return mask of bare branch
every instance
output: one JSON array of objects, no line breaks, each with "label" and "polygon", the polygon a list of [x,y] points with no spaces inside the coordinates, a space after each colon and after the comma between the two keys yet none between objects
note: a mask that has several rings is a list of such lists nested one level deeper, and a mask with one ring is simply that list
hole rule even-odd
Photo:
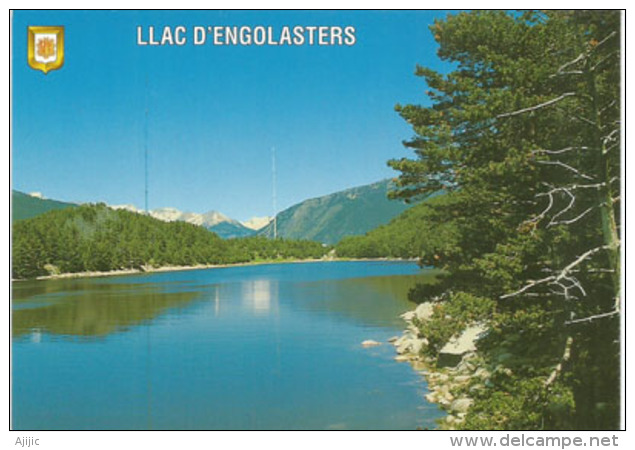
[{"label": "bare branch", "polygon": [[[607,185],[606,183],[584,184],[575,184],[563,187],[554,187],[551,185],[544,183],[547,186],[552,188],[548,191],[539,193],[534,196],[537,198],[547,196],[549,200],[547,207],[538,215],[522,223],[536,223],[543,219],[550,212],[554,205],[554,194],[562,192],[566,193],[570,198],[571,200],[567,207],[558,213],[551,220],[547,226],[550,226],[565,223],[572,223],[580,219],[581,216],[570,220],[570,221],[556,222],[556,219],[574,206],[575,198],[571,192],[580,189],[598,189]],[[587,214],[590,211],[585,211],[583,215]]]},{"label": "bare branch", "polygon": [[613,100],[608,104],[602,108],[601,108],[599,112],[602,113],[608,109],[612,107],[617,104],[617,100]]},{"label": "bare branch", "polygon": [[596,253],[603,250],[607,250],[611,248],[608,244],[603,246],[597,247],[587,251],[580,256],[574,261],[564,268],[558,278],[561,278],[565,276],[575,267]]},{"label": "bare branch", "polygon": [[588,150],[588,147],[569,147],[557,150],[553,150],[539,149],[531,151],[532,154],[560,154],[575,150]]},{"label": "bare branch", "polygon": [[618,32],[614,31],[610,33],[596,45],[590,50],[592,51],[596,50],[600,47],[617,34],[617,33]]},{"label": "bare branch", "polygon": [[579,215],[572,219],[558,221],[554,221],[555,217],[551,221],[547,226],[548,227],[558,225],[566,225],[574,223],[581,219],[594,209],[594,207],[589,207],[589,208]]},{"label": "bare branch", "polygon": [[567,212],[568,211],[573,207],[576,199],[574,195],[568,189],[564,188],[562,188],[562,192],[569,196],[570,200],[569,204],[563,209],[554,216],[552,218],[548,226],[552,225],[556,219]]},{"label": "bare branch", "polygon": [[588,322],[591,322],[595,320],[607,318],[617,315],[620,313],[619,309],[614,309],[612,311],[582,318],[568,321],[565,322],[565,325],[569,325]]},{"label": "bare branch", "polygon": [[620,129],[618,128],[617,128],[613,130],[607,135],[602,138],[603,144],[605,146],[610,143],[615,142],[613,141],[618,142]]},{"label": "bare branch", "polygon": [[535,195],[538,196],[536,197],[543,195],[548,195],[549,199],[549,202],[547,206],[539,215],[532,219],[526,222],[529,223],[533,223],[538,222],[544,218],[549,211],[550,211],[554,204],[553,192],[549,191],[548,193]]},{"label": "bare branch", "polygon": [[562,72],[558,72],[549,76],[549,78],[553,78],[557,76],[563,76],[576,75],[580,75],[584,74],[584,72],[580,70],[571,70],[573,71]]},{"label": "bare branch", "polygon": [[537,110],[554,104],[568,97],[576,95],[574,92],[567,92],[556,98],[540,104],[530,107],[515,111],[498,115],[497,118],[503,118],[510,117]]},{"label": "bare branch", "polygon": [[[576,184],[568,186],[562,187],[552,188],[550,191],[536,194],[535,197],[540,197],[555,193],[566,190],[571,191],[579,189],[598,189],[605,186],[607,183],[601,182],[602,183],[588,184]],[[549,186],[551,185],[546,185]]]},{"label": "bare branch", "polygon": [[557,165],[563,167],[581,177],[589,180],[593,180],[594,179],[590,176],[583,173],[569,165],[560,161],[537,161],[535,162],[539,164],[550,165]]},{"label": "bare branch", "polygon": [[[576,114],[572,113],[572,117],[593,127],[597,127],[597,123],[583,116]],[[565,111],[561,108],[560,109],[561,111]]]},{"label": "bare branch", "polygon": [[[574,283],[575,287],[580,287],[576,280],[568,275],[573,272],[573,269],[586,260],[595,254],[603,250],[606,250],[612,247],[608,245],[597,247],[587,251],[581,255],[563,269],[562,269],[558,275],[553,275],[539,280],[531,281],[526,285],[517,291],[500,296],[499,299],[504,299],[517,296],[538,285],[547,284],[559,285],[564,289],[566,293],[571,286],[566,286],[560,282],[564,280]],[[582,290],[583,294],[587,294]]]},{"label": "bare branch", "polygon": [[[562,72],[567,68],[587,59],[591,53],[595,51],[617,34],[613,31],[593,47],[577,56],[576,58],[568,62],[563,65],[557,70],[556,74],[553,75],[549,78],[559,75],[565,75],[569,73],[574,74],[582,73],[578,70],[571,71],[566,73]],[[597,66],[603,62],[603,60],[601,60],[590,70],[594,70]]]},{"label": "bare branch", "polygon": [[619,55],[619,52],[612,52],[610,53],[598,61],[590,70],[592,72],[596,70],[599,67],[605,62],[609,60],[611,58],[617,55]]},{"label": "bare branch", "polygon": [[553,275],[539,280],[532,280],[526,285],[522,288],[515,292],[503,295],[498,298],[503,299],[513,297],[519,295],[532,288],[539,285],[555,281],[557,277]]},{"label": "bare branch", "polygon": [[587,57],[587,53],[581,53],[580,55],[571,61],[568,62],[561,66],[557,71],[557,73],[561,73],[562,71],[568,67],[578,63],[579,62],[583,60]]}]

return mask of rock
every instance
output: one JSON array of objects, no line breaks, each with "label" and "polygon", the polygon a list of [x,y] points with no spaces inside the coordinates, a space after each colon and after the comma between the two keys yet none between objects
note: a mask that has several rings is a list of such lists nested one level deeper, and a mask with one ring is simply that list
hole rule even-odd
[{"label": "rock", "polygon": [[474,376],[483,380],[488,379],[491,377],[491,373],[486,369],[481,367],[482,368],[479,368],[475,371]]},{"label": "rock", "polygon": [[398,336],[394,336],[390,337],[387,341],[387,342],[392,343],[396,342],[399,338]]},{"label": "rock", "polygon": [[408,311],[404,313],[400,316],[400,317],[406,321],[411,321],[415,316],[415,311]]},{"label": "rock", "polygon": [[462,360],[464,355],[476,350],[476,342],[482,333],[483,333],[487,330],[482,324],[475,324],[465,329],[460,336],[453,338],[440,350],[438,360],[438,366],[440,367],[457,366]]},{"label": "rock", "polygon": [[421,321],[425,321],[429,320],[432,316],[434,311],[432,302],[424,302],[417,306],[414,312],[417,319]]},{"label": "rock", "polygon": [[471,377],[467,375],[458,375],[460,376],[456,376],[453,381],[456,383],[461,384],[463,384],[467,382],[471,379]]},{"label": "rock", "polygon": [[458,399],[453,401],[450,408],[453,412],[460,413],[465,413],[473,403],[473,400],[469,398],[460,398]]},{"label": "rock", "polygon": [[373,347],[381,345],[381,343],[373,340],[366,340],[362,342],[361,345],[366,348],[371,347]]},{"label": "rock", "polygon": [[464,373],[473,373],[476,367],[473,363],[467,360],[463,357],[461,362],[457,365],[457,370]]},{"label": "rock", "polygon": [[414,339],[411,343],[410,347],[410,351],[413,353],[418,355],[424,347],[424,341],[421,339]]},{"label": "rock", "polygon": [[48,272],[49,275],[58,275],[61,273],[60,268],[52,264],[46,264],[42,267]]},{"label": "rock", "polygon": [[411,360],[410,359],[408,356],[404,355],[397,355],[394,359],[399,362],[403,362]]},{"label": "rock", "polygon": [[439,391],[437,394],[439,404],[445,407],[449,407],[453,403],[454,397],[451,393],[447,392],[443,392]]},{"label": "rock", "polygon": [[424,362],[420,361],[413,361],[412,364],[413,369],[416,371],[422,371],[426,369],[427,367],[427,366]]},{"label": "rock", "polygon": [[392,342],[395,347],[397,347],[400,345],[407,339],[405,335],[403,335],[399,337]]},{"label": "rock", "polygon": [[397,346],[396,350],[398,354],[402,355],[406,353],[410,350],[411,346],[411,341],[405,340],[400,342]]}]

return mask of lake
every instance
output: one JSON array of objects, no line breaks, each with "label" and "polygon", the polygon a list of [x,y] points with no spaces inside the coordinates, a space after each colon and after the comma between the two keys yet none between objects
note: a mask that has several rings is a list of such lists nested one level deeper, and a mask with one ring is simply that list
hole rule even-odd
[{"label": "lake", "polygon": [[[406,363],[395,362],[395,349],[386,340],[400,334],[405,323],[397,316],[415,306],[406,300],[407,291],[418,282],[431,282],[433,275],[410,262],[358,261],[258,265],[111,277],[17,282],[13,284],[12,407],[13,428],[19,430],[143,429],[198,430],[385,429],[406,430],[433,428],[442,411],[425,400],[426,381]],[[364,349],[360,343],[369,338],[384,344]]]}]

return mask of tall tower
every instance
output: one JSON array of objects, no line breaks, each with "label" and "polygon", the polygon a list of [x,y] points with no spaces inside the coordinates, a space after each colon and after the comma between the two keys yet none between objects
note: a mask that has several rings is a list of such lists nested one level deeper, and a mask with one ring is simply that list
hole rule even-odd
[{"label": "tall tower", "polygon": [[146,215],[150,214],[149,213],[148,204],[148,117],[149,113],[148,98],[148,78],[146,74],[145,85],[145,96],[144,129],[144,169],[145,173],[144,184],[144,210]]},{"label": "tall tower", "polygon": [[271,151],[272,161],[272,195],[273,217],[273,234],[274,240],[277,239],[277,201],[276,194],[277,196],[276,189],[276,160],[275,147],[272,147]]}]

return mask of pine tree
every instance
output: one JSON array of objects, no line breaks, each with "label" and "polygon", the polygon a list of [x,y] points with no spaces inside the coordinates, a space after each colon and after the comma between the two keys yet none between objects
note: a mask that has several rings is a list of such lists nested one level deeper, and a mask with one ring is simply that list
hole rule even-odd
[{"label": "pine tree", "polygon": [[[390,161],[391,166],[401,172],[395,196],[412,200],[442,188],[448,192],[428,216],[425,234],[438,235],[451,228],[453,238],[444,244],[424,239],[421,262],[444,269],[447,274],[439,285],[416,290],[418,301],[444,299],[448,309],[454,304],[477,309],[490,323],[491,331],[480,347],[492,367],[504,367],[491,390],[475,402],[475,413],[463,424],[467,428],[489,428],[493,416],[499,417],[496,428],[616,428],[619,424],[619,246],[619,140],[620,126],[619,81],[619,14],[614,12],[529,12],[517,14],[495,11],[478,11],[450,16],[430,27],[440,45],[439,56],[453,63],[455,69],[446,76],[420,66],[415,73],[425,79],[430,106],[409,105],[396,107],[402,117],[412,125],[416,136],[405,144],[415,152],[416,158]],[[440,320],[441,328],[428,330],[446,338],[457,332],[456,322]],[[492,308],[475,308],[479,302]]]}]

